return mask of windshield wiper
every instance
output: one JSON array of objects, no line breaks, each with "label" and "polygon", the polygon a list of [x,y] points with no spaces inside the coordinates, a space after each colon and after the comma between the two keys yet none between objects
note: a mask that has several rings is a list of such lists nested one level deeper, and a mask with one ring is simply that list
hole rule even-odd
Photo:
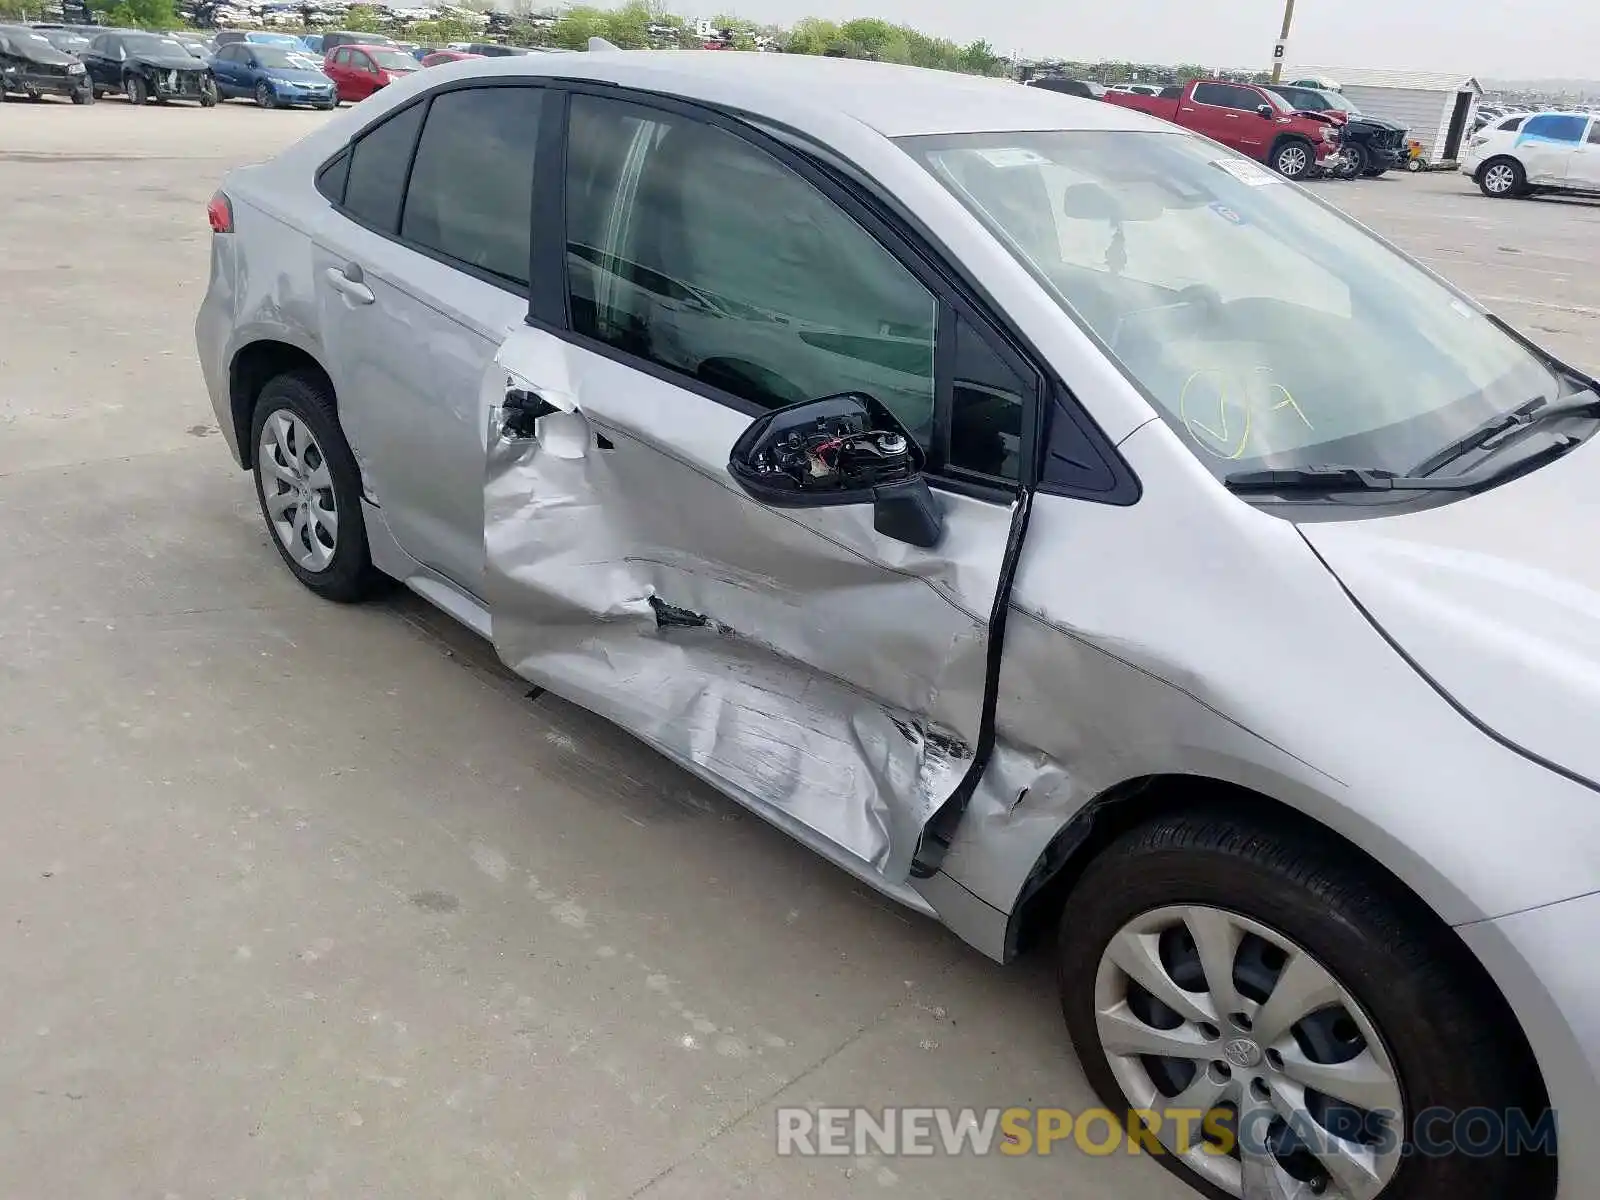
[{"label": "windshield wiper", "polygon": [[1490,448],[1499,438],[1546,421],[1577,415],[1600,416],[1600,397],[1590,394],[1587,399],[1565,401],[1553,404],[1542,397],[1537,397],[1518,407],[1490,418],[1461,437],[1449,443],[1412,468],[1409,474],[1413,476],[1427,476],[1474,450]]},{"label": "windshield wiper", "polygon": [[[1379,468],[1331,464],[1272,470],[1246,471],[1225,476],[1223,482],[1232,491],[1242,493],[1296,493],[1329,494],[1343,492],[1417,491],[1469,492],[1479,490],[1510,474],[1532,469],[1535,465],[1558,457],[1582,443],[1583,439],[1565,434],[1541,450],[1509,466],[1485,465],[1463,474],[1443,477],[1396,473]],[[1600,399],[1572,406],[1568,412],[1600,412]]]},{"label": "windshield wiper", "polygon": [[1377,468],[1328,464],[1284,469],[1240,472],[1225,476],[1224,483],[1233,492],[1314,492],[1319,493],[1402,490],[1469,490],[1481,485],[1481,481],[1468,476],[1442,480],[1400,474]]}]

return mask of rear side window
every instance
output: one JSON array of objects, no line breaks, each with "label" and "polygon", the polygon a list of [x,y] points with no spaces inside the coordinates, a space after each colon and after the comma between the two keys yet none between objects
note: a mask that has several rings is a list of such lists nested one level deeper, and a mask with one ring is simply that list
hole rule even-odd
[{"label": "rear side window", "polygon": [[1515,131],[1521,128],[1526,118],[1523,116],[1519,115],[1513,117],[1507,118],[1501,122],[1498,128],[1505,131]]},{"label": "rear side window", "polygon": [[413,104],[362,136],[352,147],[344,196],[344,208],[354,218],[381,232],[393,234],[397,229],[408,169],[422,121],[423,104]]},{"label": "rear side window", "polygon": [[1575,144],[1581,141],[1588,121],[1587,117],[1575,115],[1544,114],[1533,117],[1527,121],[1522,131],[1522,137]]},{"label": "rear side window", "polygon": [[1600,145],[1600,118],[1597,118],[1591,126],[1587,139],[1588,143],[1594,145]]},{"label": "rear side window", "polygon": [[1196,86],[1194,92],[1195,102],[1213,106],[1238,109],[1254,109],[1259,102],[1257,95],[1249,90],[1225,84],[1204,83]]},{"label": "rear side window", "polygon": [[435,97],[429,109],[410,178],[401,231],[402,238],[509,281],[528,283],[533,172],[542,90],[531,87],[500,87],[449,91]]}]

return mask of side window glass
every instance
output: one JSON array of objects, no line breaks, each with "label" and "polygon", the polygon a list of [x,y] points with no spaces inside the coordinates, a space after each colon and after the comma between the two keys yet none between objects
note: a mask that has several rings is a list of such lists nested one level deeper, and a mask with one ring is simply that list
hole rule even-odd
[{"label": "side window glass", "polygon": [[1225,85],[1204,83],[1195,85],[1193,97],[1196,102],[1209,105],[1224,107],[1230,107],[1230,89]]},{"label": "side window glass", "polygon": [[413,104],[366,134],[353,146],[345,192],[344,207],[354,217],[382,232],[393,233],[398,223],[407,170],[422,120],[423,104]]},{"label": "side window glass", "polygon": [[1546,114],[1533,117],[1526,122],[1522,132],[1522,138],[1576,144],[1581,140],[1588,118],[1576,115]]},{"label": "side window glass", "polygon": [[1587,142],[1592,145],[1600,145],[1600,118],[1596,118],[1592,124],[1587,137]]},{"label": "side window glass", "polygon": [[862,391],[882,401],[926,448],[931,443],[936,300],[902,264],[835,204],[778,161],[730,133],[694,121],[585,95],[572,98],[567,187],[567,255],[572,323],[577,332],[762,406],[774,407],[848,391]]},{"label": "side window glass", "polygon": [[948,464],[953,467],[1011,481],[1021,478],[1021,448],[1024,406],[1031,403],[1034,387],[1031,372],[1024,374],[1001,354],[963,318],[956,325]]},{"label": "side window glass", "polygon": [[1254,112],[1264,103],[1268,103],[1265,98],[1252,90],[1239,87],[1231,87],[1227,89],[1230,94],[1229,107],[1240,110]]},{"label": "side window glass", "polygon": [[542,90],[530,87],[503,87],[452,91],[436,96],[431,104],[412,169],[401,229],[401,237],[516,283],[528,282],[533,172]]},{"label": "side window glass", "polygon": [[1505,119],[1498,128],[1507,131],[1515,131],[1520,129],[1526,119],[1522,116],[1517,116]]}]

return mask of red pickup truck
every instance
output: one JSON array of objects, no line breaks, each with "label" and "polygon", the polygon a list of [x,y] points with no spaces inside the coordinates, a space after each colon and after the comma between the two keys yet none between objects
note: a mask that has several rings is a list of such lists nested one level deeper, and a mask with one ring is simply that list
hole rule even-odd
[{"label": "red pickup truck", "polygon": [[1338,152],[1340,122],[1330,115],[1298,111],[1281,97],[1261,87],[1215,80],[1194,80],[1180,88],[1166,88],[1159,96],[1107,91],[1104,102],[1145,112],[1195,131],[1266,164],[1292,180],[1304,178]]}]

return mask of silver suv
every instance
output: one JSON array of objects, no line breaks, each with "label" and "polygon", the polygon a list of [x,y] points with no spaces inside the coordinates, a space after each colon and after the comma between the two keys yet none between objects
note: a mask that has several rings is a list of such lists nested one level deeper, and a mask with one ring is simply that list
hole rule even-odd
[{"label": "silver suv", "polygon": [[1600,978],[1590,949],[1600,928],[1600,570],[1580,520],[1600,507],[1596,386],[1331,208],[1244,157],[1131,111],[991,81],[830,59],[714,53],[596,53],[458,62],[394,84],[270,162],[232,172],[212,205],[212,273],[196,332],[211,399],[288,569],[320,596],[352,602],[394,578],[479,632],[524,677],[605,715],[863,880],[1004,961],[1039,940],[1057,942],[1065,1022],[1089,1077],[1108,1103],[1154,1130],[1163,1163],[1212,1197],[1473,1200],[1551,1196],[1600,1195]]}]

